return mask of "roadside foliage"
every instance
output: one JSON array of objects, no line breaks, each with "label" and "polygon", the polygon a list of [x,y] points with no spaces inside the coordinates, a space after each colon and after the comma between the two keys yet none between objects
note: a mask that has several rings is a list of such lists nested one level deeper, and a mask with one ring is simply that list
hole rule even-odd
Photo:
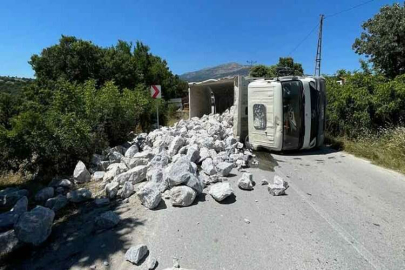
[{"label": "roadside foliage", "polygon": [[[4,171],[13,171],[34,172],[34,176],[46,177],[56,173],[70,172],[78,160],[88,161],[94,152],[99,152],[109,146],[125,142],[136,128],[148,130],[156,116],[155,111],[157,105],[163,113],[167,105],[165,100],[183,94],[187,91],[187,84],[171,73],[165,60],[151,54],[148,47],[138,41],[134,47],[131,43],[120,41],[115,47],[103,48],[89,42],[72,37],[61,36],[59,44],[44,49],[39,55],[33,55],[30,62],[35,72],[36,79],[22,89],[19,95],[0,91],[0,169]],[[160,84],[164,90],[163,101],[155,101],[150,98],[149,88],[150,84]],[[160,117],[163,123],[166,116],[164,112]]]}]

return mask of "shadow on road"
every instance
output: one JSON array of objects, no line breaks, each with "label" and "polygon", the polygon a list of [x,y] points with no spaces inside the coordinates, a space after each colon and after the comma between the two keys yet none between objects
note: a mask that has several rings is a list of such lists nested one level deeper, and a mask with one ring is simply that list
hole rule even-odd
[{"label": "shadow on road", "polygon": [[143,225],[144,221],[133,217],[121,219],[119,224],[114,228],[100,232],[95,229],[95,218],[104,212],[111,210],[120,213],[119,203],[101,208],[96,208],[93,202],[89,202],[79,208],[72,207],[64,212],[64,216],[59,215],[53,227],[51,235],[45,243],[38,247],[27,246],[17,251],[2,262],[5,266],[0,269],[25,269],[29,270],[40,269],[68,269],[73,266],[88,269],[98,261],[108,261],[112,254],[127,250],[130,246],[130,239],[125,236],[133,232],[139,226]]},{"label": "shadow on road", "polygon": [[281,155],[290,156],[301,156],[320,155],[327,155],[335,153],[341,151],[325,146],[322,147],[317,149],[301,150],[284,152],[280,153]]},{"label": "shadow on road", "polygon": [[221,204],[225,205],[232,204],[236,202],[236,196],[233,194],[229,196],[222,201],[218,202]]}]

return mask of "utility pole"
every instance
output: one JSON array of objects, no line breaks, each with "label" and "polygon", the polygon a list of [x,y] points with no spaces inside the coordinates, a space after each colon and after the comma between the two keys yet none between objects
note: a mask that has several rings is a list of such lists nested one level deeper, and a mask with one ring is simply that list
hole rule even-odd
[{"label": "utility pole", "polygon": [[246,61],[250,66],[251,69],[253,65],[257,63],[257,61],[251,61],[253,60],[249,61]]},{"label": "utility pole", "polygon": [[319,32],[317,50],[315,64],[315,72],[314,76],[320,76],[321,72],[321,63],[322,45],[322,36],[323,26],[324,16],[322,13],[320,16]]}]

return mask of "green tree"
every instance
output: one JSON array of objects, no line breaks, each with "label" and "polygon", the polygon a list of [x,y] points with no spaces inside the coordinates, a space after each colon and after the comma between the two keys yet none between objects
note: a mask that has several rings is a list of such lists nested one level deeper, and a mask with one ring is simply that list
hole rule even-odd
[{"label": "green tree", "polygon": [[[300,76],[304,74],[304,71],[301,64],[299,63],[295,63],[292,57],[281,57],[280,56],[279,61],[276,65],[267,66],[263,65],[257,65],[252,67],[250,71],[250,76],[255,77],[260,77],[271,78],[275,77],[279,75],[283,76],[286,75],[295,75]],[[278,74],[278,70],[280,71],[281,74]]]},{"label": "green tree", "polygon": [[396,3],[391,6],[388,5],[381,8],[380,12],[370,19],[363,23],[362,27],[364,31],[361,34],[360,38],[356,39],[353,45],[355,52],[361,55],[365,55],[378,71],[382,72],[387,77],[392,78],[405,73],[405,6]]}]

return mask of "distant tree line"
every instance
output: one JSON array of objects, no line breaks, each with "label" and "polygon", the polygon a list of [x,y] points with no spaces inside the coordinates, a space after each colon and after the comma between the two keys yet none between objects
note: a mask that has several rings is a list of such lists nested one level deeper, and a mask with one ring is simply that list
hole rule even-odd
[{"label": "distant tree line", "polygon": [[279,76],[293,75],[298,76],[304,75],[304,71],[301,63],[295,63],[293,57],[280,57],[278,63],[274,65],[269,66],[263,65],[256,65],[251,68],[250,72],[250,76],[254,77],[269,78],[273,78]]}]

